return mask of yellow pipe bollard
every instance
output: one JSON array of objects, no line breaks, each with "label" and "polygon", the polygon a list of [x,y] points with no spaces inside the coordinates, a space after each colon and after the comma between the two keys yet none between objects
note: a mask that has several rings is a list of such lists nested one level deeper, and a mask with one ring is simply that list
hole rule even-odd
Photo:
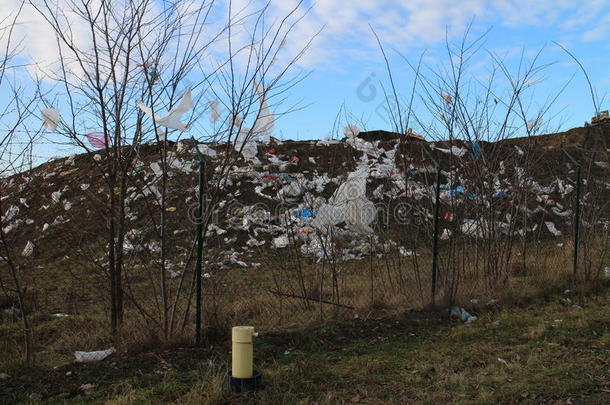
[{"label": "yellow pipe bollard", "polygon": [[253,337],[258,336],[258,332],[254,332],[254,327],[250,326],[237,326],[232,328],[232,378],[248,379],[253,377]]}]

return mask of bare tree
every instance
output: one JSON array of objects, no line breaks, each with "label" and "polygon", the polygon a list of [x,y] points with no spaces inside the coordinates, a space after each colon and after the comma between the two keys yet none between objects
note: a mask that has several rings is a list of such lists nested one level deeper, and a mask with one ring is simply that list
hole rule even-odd
[{"label": "bare tree", "polygon": [[22,185],[18,191],[13,178],[21,171],[31,167],[32,162],[31,158],[33,145],[40,131],[31,129],[31,123],[29,119],[33,116],[36,105],[36,99],[14,80],[10,80],[19,68],[15,65],[20,49],[20,43],[15,39],[14,30],[19,21],[23,5],[0,21],[0,43],[3,47],[0,51],[0,92],[6,95],[0,109],[0,172],[0,261],[4,264],[0,277],[0,289],[12,304],[10,310],[10,316],[21,319],[24,338],[24,357],[27,362],[31,362],[33,339],[32,327],[28,316],[29,306],[27,299],[27,283],[25,279],[29,264],[28,257],[32,255],[34,246],[30,240],[25,246],[19,246],[16,241],[18,229],[24,222],[19,216],[19,206],[5,204],[7,198],[17,195],[23,188]]},{"label": "bare tree", "polygon": [[[221,15],[228,15],[226,22],[211,21],[220,6],[212,0],[195,4],[181,0],[172,1],[170,6],[159,9],[149,0],[92,3],[70,0],[61,11],[45,0],[32,3],[57,35],[58,64],[48,69],[48,79],[58,84],[55,94],[43,98],[50,108],[52,100],[65,100],[58,132],[71,144],[88,153],[87,157],[103,180],[103,190],[88,189],[86,193],[99,218],[106,218],[103,235],[92,226],[89,237],[105,245],[104,257],[100,258],[93,244],[82,245],[74,256],[96,270],[108,284],[111,330],[116,336],[123,318],[125,297],[136,310],[142,322],[165,339],[184,329],[191,306],[192,290],[187,283],[193,252],[192,241],[184,242],[183,231],[194,227],[184,199],[177,210],[176,195],[183,193],[185,185],[172,174],[177,170],[191,172],[196,159],[191,150],[185,155],[175,149],[175,141],[192,148],[202,141],[215,143],[219,156],[212,169],[215,179],[206,192],[205,230],[225,192],[224,187],[231,172],[244,153],[264,132],[261,124],[282,101],[283,94],[303,77],[286,78],[305,49],[283,62],[280,53],[289,34],[302,15],[300,2],[281,20],[268,24],[269,3],[254,11],[234,10],[231,1]],[[202,116],[210,112],[210,101],[219,106],[218,117],[211,126]],[[246,23],[251,30],[244,41],[235,40],[235,31],[244,29]],[[143,274],[146,283],[133,283],[138,274]],[[160,157],[151,161],[151,146]],[[76,30],[87,33],[86,37],[75,37]],[[170,123],[167,117],[175,113],[176,119]],[[82,234],[85,229],[73,229],[74,234]],[[174,212],[183,212],[180,219]],[[174,263],[179,256],[183,263]]]}]

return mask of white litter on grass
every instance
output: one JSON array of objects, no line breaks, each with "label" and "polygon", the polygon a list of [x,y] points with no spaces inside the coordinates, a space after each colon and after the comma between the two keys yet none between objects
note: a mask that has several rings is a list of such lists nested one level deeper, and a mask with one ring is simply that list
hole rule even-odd
[{"label": "white litter on grass", "polygon": [[193,108],[193,104],[191,98],[191,88],[188,88],[183,95],[180,104],[169,111],[167,115],[161,116],[154,114],[151,108],[144,105],[141,101],[137,102],[138,107],[148,116],[156,122],[157,124],[169,129],[181,131],[187,131],[190,127],[181,122],[182,116]]},{"label": "white litter on grass", "polygon": [[28,241],[23,251],[22,252],[22,256],[25,257],[30,257],[32,254],[34,250],[34,244],[30,241]]},{"label": "white litter on grass", "polygon": [[19,212],[19,207],[14,205],[13,205],[9,207],[4,216],[1,217],[2,222],[8,222],[12,220]]},{"label": "white litter on grass", "polygon": [[52,201],[56,203],[59,203],[61,199],[61,195],[62,195],[61,191],[56,191],[51,194]]},{"label": "white litter on grass", "polygon": [[170,168],[172,168],[185,173],[190,173],[193,171],[192,162],[180,160],[181,159],[172,159],[169,164]]},{"label": "white litter on grass", "polygon": [[162,176],[163,172],[163,171],[160,164],[158,162],[154,162],[150,164],[151,171],[152,170],[156,177],[158,177]]},{"label": "white litter on grass", "polygon": [[455,156],[460,157],[464,156],[468,151],[467,149],[454,146],[452,146],[451,149],[445,149],[437,147],[433,148],[444,153],[451,154]]},{"label": "white litter on grass", "polygon": [[234,147],[237,152],[241,153],[246,161],[257,162],[256,156],[258,152],[258,149],[255,138],[255,134],[248,128],[242,127],[239,132],[235,141]]},{"label": "white litter on grass", "polygon": [[556,228],[554,222],[546,221],[545,224],[548,230],[555,236],[561,236],[562,234],[562,232]]},{"label": "white litter on grass", "polygon": [[399,252],[402,256],[409,257],[413,256],[414,252],[411,250],[407,250],[404,246],[400,246],[399,248]]},{"label": "white litter on grass", "polygon": [[74,354],[77,362],[92,362],[101,361],[105,359],[117,351],[113,347],[106,350],[98,351],[87,352],[81,351],[75,351]]},{"label": "white litter on grass", "polygon": [[85,191],[86,190],[91,186],[88,184],[81,184],[80,186],[81,190]]},{"label": "white litter on grass", "polygon": [[483,238],[485,236],[484,227],[479,224],[477,220],[473,219],[464,219],[461,228],[462,233],[479,238]]},{"label": "white litter on grass", "polygon": [[377,146],[372,143],[364,140],[364,139],[355,137],[357,138],[349,138],[346,143],[355,149],[373,157],[378,158],[384,153],[384,149],[379,149]]},{"label": "white litter on grass", "polygon": [[609,168],[609,166],[608,162],[600,161],[595,161],[594,164],[599,167],[602,168]]},{"label": "white litter on grass", "polygon": [[366,198],[366,184],[368,176],[368,169],[361,168],[349,174],[345,183],[341,184],[330,199],[327,204],[322,205],[315,217],[311,222],[312,227],[320,229],[326,229],[329,227],[335,226],[344,221],[348,228],[355,232],[368,234],[373,233],[373,229],[369,226],[376,220],[376,209],[374,203]]},{"label": "white litter on grass", "polygon": [[202,155],[207,156],[214,158],[217,156],[217,152],[215,150],[204,144],[199,144],[197,147],[197,148]]},{"label": "white litter on grass", "polygon": [[276,249],[283,248],[287,247],[289,243],[289,240],[287,235],[282,235],[273,239],[273,245]]}]

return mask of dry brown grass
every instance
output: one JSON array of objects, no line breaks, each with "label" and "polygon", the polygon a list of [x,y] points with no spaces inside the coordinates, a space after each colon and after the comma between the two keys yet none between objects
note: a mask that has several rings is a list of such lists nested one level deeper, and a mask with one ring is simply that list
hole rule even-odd
[{"label": "dry brown grass", "polygon": [[[226,271],[204,282],[203,318],[206,341],[211,344],[226,341],[231,326],[238,324],[252,324],[264,332],[306,327],[322,321],[386,316],[427,307],[430,303],[430,260],[422,254],[416,267],[412,261],[395,261],[379,258],[355,262],[337,263],[334,270],[338,289],[333,288],[331,267],[326,266],[322,273],[318,264],[307,264],[302,266],[302,274],[307,291],[305,299],[293,274],[277,271],[271,264],[256,270],[235,269]],[[183,330],[178,327],[176,333],[167,340],[154,324],[145,322],[133,305],[127,305],[123,327],[119,339],[112,339],[108,330],[106,303],[92,298],[100,296],[100,291],[90,291],[83,285],[61,283],[54,299],[48,300],[49,305],[38,305],[30,315],[34,321],[35,361],[42,364],[55,365],[72,361],[74,350],[100,350],[113,345],[122,350],[132,352],[191,343],[194,332],[192,321],[193,309]],[[525,259],[515,254],[506,283],[497,286],[486,282],[482,269],[469,268],[468,277],[461,278],[453,304],[474,308],[495,300],[521,301],[571,287],[571,250],[558,248],[554,242],[538,246],[535,256],[531,254]],[[21,330],[18,322],[3,322],[0,326],[0,363],[8,363],[21,358]],[[436,305],[448,306],[448,285],[440,276]],[[78,304],[73,297],[71,304],[78,309],[73,312],[60,306],[59,292],[82,299]],[[141,290],[142,296],[139,303],[149,311],[155,311],[155,302]],[[51,316],[51,312],[67,312],[71,315],[62,319]]]}]

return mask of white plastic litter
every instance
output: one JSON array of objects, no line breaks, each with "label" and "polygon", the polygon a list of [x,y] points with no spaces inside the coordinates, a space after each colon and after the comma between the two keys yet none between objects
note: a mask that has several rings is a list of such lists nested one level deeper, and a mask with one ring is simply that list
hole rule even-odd
[{"label": "white plastic litter", "polygon": [[461,225],[461,229],[462,233],[471,236],[478,238],[484,238],[489,235],[490,228],[486,220],[482,219],[481,220],[469,219],[464,219]]},{"label": "white plastic litter", "polygon": [[531,130],[535,129],[539,127],[543,124],[543,120],[542,117],[540,117],[533,120],[530,120],[526,122],[527,129]]},{"label": "white plastic litter", "polygon": [[562,234],[562,232],[556,228],[554,222],[546,221],[545,224],[548,230],[555,236],[561,236]]},{"label": "white plastic litter", "polygon": [[188,88],[183,95],[180,104],[169,111],[166,116],[153,115],[152,108],[145,106],[140,100],[137,104],[139,108],[159,125],[171,129],[181,131],[186,131],[190,128],[181,122],[181,117],[193,108],[193,104],[191,98],[191,88]]},{"label": "white plastic litter", "polygon": [[360,128],[354,125],[350,124],[343,128],[343,134],[348,138],[352,139],[356,137],[357,137],[360,132]]},{"label": "white plastic litter", "polygon": [[51,195],[53,202],[58,203],[60,202],[61,198],[61,191],[56,191],[51,194]]},{"label": "white plastic litter", "polygon": [[92,362],[101,361],[105,359],[117,351],[112,347],[106,350],[89,352],[79,351],[75,351],[74,354],[77,362]]},{"label": "white plastic litter", "polygon": [[205,156],[208,156],[213,158],[217,156],[217,152],[215,150],[204,144],[199,144],[197,147],[200,153]]},{"label": "white plastic litter", "polygon": [[163,172],[161,165],[157,162],[154,162],[150,164],[150,167],[154,174],[158,177],[162,176]]},{"label": "white plastic litter", "polygon": [[255,138],[255,135],[249,128],[241,127],[234,144],[235,150],[241,153],[246,161],[254,162],[258,161],[256,157],[258,150]]},{"label": "white plastic litter", "polygon": [[437,147],[433,148],[444,153],[455,155],[455,156],[460,157],[464,156],[468,151],[467,149],[454,146],[452,146],[451,149],[445,149]]},{"label": "white plastic litter", "polygon": [[2,216],[2,222],[8,222],[12,220],[19,212],[19,207],[14,205],[13,205],[9,207],[4,216]]},{"label": "white plastic litter", "polygon": [[28,241],[23,251],[22,252],[22,256],[25,257],[30,257],[32,254],[34,250],[34,244],[30,241]]},{"label": "white plastic litter", "polygon": [[214,124],[216,123],[220,116],[219,111],[219,102],[215,100],[209,102],[210,114],[210,121]]},{"label": "white plastic litter", "polygon": [[261,85],[257,83],[256,88],[258,96],[260,99],[260,110],[257,118],[253,126],[252,130],[255,134],[255,136],[262,136],[262,142],[266,144],[270,142],[271,135],[275,124],[275,117],[271,113],[268,105],[266,101],[265,93]]},{"label": "white plastic litter", "polygon": [[287,235],[282,235],[273,239],[273,246],[278,249],[287,247],[289,243],[289,240]]},{"label": "white plastic litter", "polygon": [[609,166],[608,162],[600,161],[595,161],[594,164],[599,167],[602,168],[609,168]]},{"label": "white plastic litter", "polygon": [[43,122],[43,126],[48,129],[55,131],[60,122],[60,112],[56,109],[51,108],[49,109],[42,109],[41,111]]},{"label": "white plastic litter", "polygon": [[341,143],[339,140],[330,138],[329,137],[325,137],[318,141],[317,140],[317,145],[324,145],[326,146]]},{"label": "white plastic litter", "polygon": [[374,233],[369,224],[373,223],[376,217],[376,209],[374,204],[366,198],[366,181],[368,177],[368,169],[361,168],[349,174],[347,179],[335,192],[327,204],[322,205],[315,217],[311,222],[311,226],[315,228],[322,229],[337,225],[342,222],[345,222],[349,229],[355,232],[362,233]]}]

